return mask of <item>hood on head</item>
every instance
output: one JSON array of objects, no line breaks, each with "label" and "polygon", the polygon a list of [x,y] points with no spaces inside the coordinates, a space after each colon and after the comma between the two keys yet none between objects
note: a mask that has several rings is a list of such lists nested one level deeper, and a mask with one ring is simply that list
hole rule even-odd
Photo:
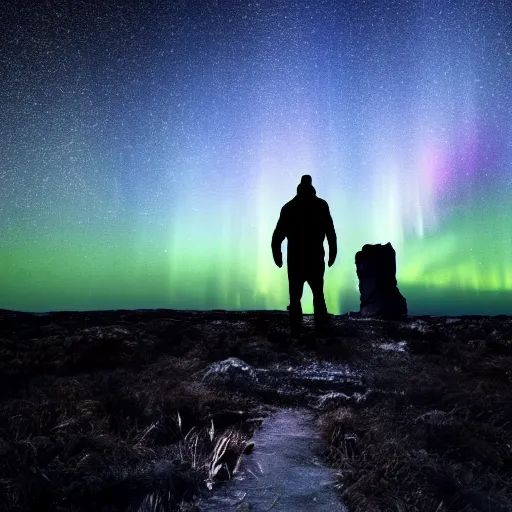
[{"label": "hood on head", "polygon": [[297,187],[297,194],[301,196],[312,196],[316,195],[316,191],[312,184],[312,179],[310,175],[303,175],[301,179],[301,181]]}]

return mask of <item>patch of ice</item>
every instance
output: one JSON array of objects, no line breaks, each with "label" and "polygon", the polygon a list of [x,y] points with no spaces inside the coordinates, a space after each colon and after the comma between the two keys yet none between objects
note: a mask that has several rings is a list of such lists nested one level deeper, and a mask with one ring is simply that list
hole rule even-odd
[{"label": "patch of ice", "polygon": [[446,324],[447,322],[448,324],[458,322],[462,320],[459,318],[447,318],[446,320]]},{"label": "patch of ice", "polygon": [[290,366],[286,371],[295,373],[304,379],[308,380],[329,382],[338,381],[349,378],[360,377],[360,374],[350,366],[345,364],[335,364],[327,362],[314,362],[304,366],[294,367]]},{"label": "patch of ice", "polygon": [[343,403],[350,401],[354,402],[359,403],[367,398],[368,390],[364,393],[356,392],[350,395],[348,395],[342,392],[330,392],[320,397],[316,402],[315,407],[319,408],[323,408],[327,406],[337,405]]},{"label": "patch of ice", "polygon": [[406,350],[407,345],[406,341],[399,341],[401,342],[397,342],[383,343],[378,345],[379,348],[383,350],[398,352],[405,352]]},{"label": "patch of ice", "polygon": [[115,332],[127,335],[131,334],[129,333],[131,332],[126,329],[116,326],[115,326],[112,331]]},{"label": "patch of ice", "polygon": [[429,329],[427,323],[421,320],[417,320],[417,321],[410,322],[412,323],[405,325],[410,329],[415,329],[421,332],[425,332]]},{"label": "patch of ice", "polygon": [[232,368],[236,368],[242,371],[249,372],[254,371],[251,366],[246,363],[242,360],[235,357],[231,357],[225,360],[216,362],[211,365],[206,374],[217,373],[215,374],[230,372]]}]

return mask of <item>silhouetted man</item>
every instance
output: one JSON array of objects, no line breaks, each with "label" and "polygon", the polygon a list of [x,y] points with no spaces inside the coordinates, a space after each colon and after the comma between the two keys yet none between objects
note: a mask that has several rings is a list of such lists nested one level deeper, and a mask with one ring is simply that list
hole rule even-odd
[{"label": "silhouetted man", "polygon": [[323,290],[323,285],[325,266],[325,254],[323,243],[326,236],[329,244],[329,267],[333,266],[337,253],[337,238],[327,202],[317,197],[310,175],[303,175],[297,189],[297,195],[282,207],[279,219],[272,238],[272,249],[274,261],[278,267],[282,267],[281,245],[285,237],[288,239],[288,245],[287,258],[290,300],[289,310],[291,330],[293,335],[299,335],[302,322],[302,314],[301,301],[304,283],[308,282],[313,295],[315,322],[315,329],[320,332],[327,322],[327,310]]}]

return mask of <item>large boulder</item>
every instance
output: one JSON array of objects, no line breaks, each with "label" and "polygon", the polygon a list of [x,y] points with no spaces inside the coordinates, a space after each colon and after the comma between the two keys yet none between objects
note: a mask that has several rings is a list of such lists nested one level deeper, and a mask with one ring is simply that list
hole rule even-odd
[{"label": "large boulder", "polygon": [[357,252],[355,259],[357,274],[359,280],[360,302],[360,312],[365,315],[377,315],[389,317],[399,317],[407,314],[407,303],[397,287],[396,272],[396,254],[390,242],[386,244],[364,245],[361,251]]},{"label": "large boulder", "polygon": [[243,361],[234,357],[213,363],[207,370],[203,378],[203,380],[213,384],[225,386],[232,389],[240,389],[247,390],[252,389],[259,384],[258,377],[254,369]]}]

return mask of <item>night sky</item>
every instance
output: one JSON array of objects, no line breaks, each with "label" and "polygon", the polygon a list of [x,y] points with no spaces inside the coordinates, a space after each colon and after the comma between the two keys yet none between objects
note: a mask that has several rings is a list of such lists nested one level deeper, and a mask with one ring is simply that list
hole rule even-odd
[{"label": "night sky", "polygon": [[[302,174],[311,174],[318,196],[328,201],[338,237],[338,260],[326,273],[325,294],[331,314],[359,309],[354,255],[366,243],[392,243],[397,252],[398,282],[413,314],[495,314],[512,312],[512,9],[510,0],[441,0],[322,0],[81,2],[77,0],[24,2],[4,0],[0,6],[0,308],[30,311],[153,308],[202,309],[284,309],[288,303],[286,269],[274,266],[269,242],[283,204],[292,198]],[[309,288],[303,301],[305,313],[312,310]]]}]

